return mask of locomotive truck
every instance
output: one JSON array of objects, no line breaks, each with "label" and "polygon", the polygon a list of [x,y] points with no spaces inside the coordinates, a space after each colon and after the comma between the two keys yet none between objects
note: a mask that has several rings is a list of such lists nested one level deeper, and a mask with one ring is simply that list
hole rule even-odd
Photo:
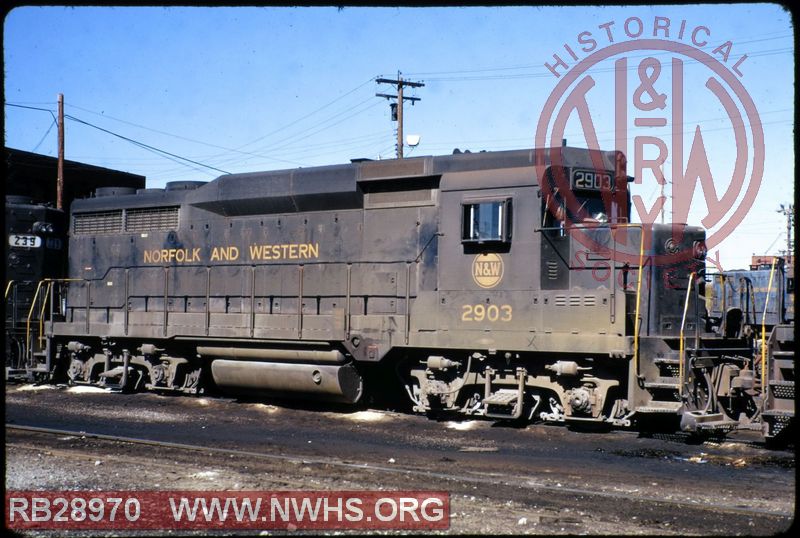
[{"label": "locomotive truck", "polygon": [[163,189],[100,189],[93,198],[76,200],[71,207],[68,279],[53,279],[41,299],[63,287],[64,301],[49,301],[44,349],[36,366],[77,383],[92,383],[117,389],[199,392],[210,386],[226,391],[351,403],[396,390],[406,396],[415,412],[482,416],[494,419],[631,426],[667,416],[684,430],[721,432],[746,424],[759,428],[768,371],[760,368],[751,348],[742,339],[706,332],[701,288],[706,254],[703,229],[678,223],[645,225],[631,223],[625,156],[619,152],[562,147],[433,156],[222,176],[210,182],[172,182]]}]

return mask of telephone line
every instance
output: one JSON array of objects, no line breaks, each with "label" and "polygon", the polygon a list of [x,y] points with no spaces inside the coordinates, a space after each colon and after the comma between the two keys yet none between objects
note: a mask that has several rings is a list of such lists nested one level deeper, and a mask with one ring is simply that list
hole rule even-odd
[{"label": "telephone line", "polygon": [[111,131],[85,121],[70,115],[65,115],[64,117],[73,121],[83,124],[101,131],[126,141],[144,149],[158,153],[205,168],[220,172],[224,174],[229,174],[230,172],[183,157],[149,145]]}]

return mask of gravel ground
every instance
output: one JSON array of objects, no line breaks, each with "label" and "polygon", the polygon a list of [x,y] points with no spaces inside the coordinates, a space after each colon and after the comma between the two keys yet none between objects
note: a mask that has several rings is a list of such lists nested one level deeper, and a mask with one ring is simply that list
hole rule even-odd
[{"label": "gravel ground", "polygon": [[[767,451],[749,431],[735,434],[731,442],[691,444],[681,435],[642,435],[630,432],[585,433],[558,427],[536,425],[525,428],[502,427],[487,421],[436,421],[386,410],[291,406],[284,403],[223,398],[112,394],[92,389],[6,386],[6,423],[160,440],[216,448],[218,453],[139,445],[76,435],[51,435],[6,428],[6,489],[103,490],[444,490],[450,492],[451,514],[449,534],[637,534],[770,535],[787,531],[795,517],[795,456],[793,450]],[[34,535],[54,536],[60,533],[39,532]],[[229,453],[227,448],[254,454]]]}]

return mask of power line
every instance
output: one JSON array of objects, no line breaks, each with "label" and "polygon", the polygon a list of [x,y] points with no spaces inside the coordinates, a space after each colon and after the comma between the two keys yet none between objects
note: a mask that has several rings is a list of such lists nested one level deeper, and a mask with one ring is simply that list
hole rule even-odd
[{"label": "power line", "polygon": [[[242,151],[238,149],[221,146],[186,137],[156,129],[151,128],[138,124],[92,111],[75,105],[70,105],[81,110],[123,123],[160,134],[184,140],[206,146],[224,150],[227,152],[239,153],[245,155],[252,155],[274,160],[278,162],[284,162],[290,164],[300,165],[301,163],[261,155],[257,155],[250,152]],[[209,157],[213,159],[225,154],[217,154]]]},{"label": "power line", "polygon": [[371,77],[366,81],[349,91],[343,94],[324,105],[293,121],[258,138],[239,147],[238,149],[257,143],[266,138],[284,130],[292,126],[335,103],[373,81],[376,77]]},{"label": "power line", "polygon": [[[487,75],[481,76],[477,75],[473,76],[431,77],[425,78],[428,82],[451,81],[470,81],[493,80],[503,80],[537,78],[553,78],[552,72],[541,72],[510,74]],[[794,48],[781,48],[747,53],[743,53],[742,56],[746,54],[748,58],[789,53],[794,53]],[[584,74],[594,74],[610,72],[617,72],[617,67],[593,67],[586,70]],[[659,52],[655,51],[647,54],[632,56],[628,56],[628,58],[636,58],[650,56],[656,56],[668,54],[674,54],[670,51]],[[700,60],[689,59],[684,61],[685,65],[703,64]],[[638,65],[629,65],[627,69],[630,70],[638,69]],[[540,66],[528,66],[531,68]]]},{"label": "power line", "polygon": [[[96,129],[131,143],[141,148],[155,153],[174,161],[184,165],[189,163],[227,174],[230,173],[225,171],[160,149],[108,130],[70,115],[65,114],[64,117],[76,122]],[[56,121],[52,110],[43,108],[10,103],[6,103],[7,106],[49,112],[53,117],[54,121]],[[196,170],[197,168],[189,166]]]},{"label": "power line", "polygon": [[34,147],[31,151],[33,153],[37,152],[36,151],[39,147],[44,141],[51,131],[53,127],[57,125],[57,123],[54,119],[43,136],[40,140]]},{"label": "power line", "polygon": [[[73,105],[77,109],[150,131],[195,143],[224,150],[230,152],[282,162],[295,165],[302,166],[302,163],[268,156],[255,151],[262,151],[267,148],[251,151],[241,151],[245,147],[254,144],[266,138],[290,127],[304,120],[325,109],[373,81],[375,77],[371,78],[327,103],[293,121],[258,138],[235,148],[230,148],[209,143],[153,128],[104,114],[81,107]],[[225,154],[215,154],[206,158],[213,159],[226,156]],[[316,125],[292,135],[294,137],[316,127]],[[225,163],[237,162],[230,157],[220,162]],[[358,105],[333,116],[331,119],[346,112],[358,106]],[[285,144],[279,148],[287,146]]]},{"label": "power line", "polygon": [[49,112],[55,119],[54,113],[52,109],[43,108],[39,107],[28,106],[21,104],[10,103],[6,102],[4,106],[8,106],[18,108]]},{"label": "power line", "polygon": [[[277,151],[291,146],[291,145],[308,138],[333,127],[341,123],[367,111],[375,106],[375,104],[366,107],[326,126],[318,128],[320,125],[330,121],[367,103],[371,99],[367,99],[350,108],[336,114],[322,121],[316,125],[298,132],[286,138],[289,139],[284,144],[269,148],[272,151]],[[226,164],[241,162],[242,159],[230,158],[220,162]],[[299,136],[315,128],[317,129],[303,136]],[[252,156],[261,157],[261,155],[253,152]]]},{"label": "power line", "polygon": [[[326,150],[332,148],[345,146],[350,147],[356,147],[374,143],[378,136],[385,134],[385,131],[378,131],[353,137],[345,138],[338,138],[334,140],[327,140],[323,142],[296,147],[288,146],[279,152],[283,157],[297,155],[310,149],[315,149]],[[107,161],[112,162],[128,164],[137,164],[141,166],[148,166],[161,161],[160,158],[149,157],[147,158],[137,157],[139,158],[121,158],[107,159]],[[91,159],[102,158],[95,155],[86,155],[75,158]],[[206,159],[210,156],[204,155],[197,155],[193,158],[200,159]],[[311,153],[311,155],[318,155],[318,153]],[[259,156],[256,153],[252,156]]]},{"label": "power line", "polygon": [[[53,111],[52,110],[38,107],[28,106],[22,104],[4,103],[8,106],[39,111],[44,111],[49,112],[52,118],[52,122],[43,136],[40,140],[34,147],[30,152],[35,152],[44,141],[54,126],[57,126],[58,122]],[[48,102],[43,104],[49,104]]]},{"label": "power line", "polygon": [[[534,68],[539,69],[543,68],[541,64],[526,64],[526,65],[491,67],[479,69],[470,69],[446,71],[415,72],[408,74],[414,76],[437,75],[443,75],[467,73],[475,73],[524,69],[529,69]],[[793,38],[793,34],[782,34],[771,37],[766,37],[737,41],[735,45],[740,45],[758,42],[789,38]],[[657,55],[671,54],[671,51],[652,51],[644,54],[628,56],[628,58],[636,58]],[[698,47],[700,50],[713,48],[711,44],[703,47]],[[542,72],[551,75],[548,70]],[[771,35],[769,34],[759,34],[762,35]]]},{"label": "power line", "polygon": [[65,115],[64,117],[73,121],[83,124],[101,131],[126,141],[144,149],[176,159],[180,162],[184,161],[201,167],[206,168],[220,172],[224,174],[230,174],[228,172],[212,166],[201,163],[155,147],[135,140],[103,128],[70,115]]}]

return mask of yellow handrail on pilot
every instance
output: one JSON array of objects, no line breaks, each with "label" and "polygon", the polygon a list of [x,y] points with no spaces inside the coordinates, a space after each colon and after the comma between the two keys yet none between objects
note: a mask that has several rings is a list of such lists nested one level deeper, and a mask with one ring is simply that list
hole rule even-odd
[{"label": "yellow handrail on pilot", "polygon": [[44,279],[39,282],[36,289],[33,299],[31,301],[31,305],[28,314],[26,322],[26,338],[25,343],[30,347],[31,343],[30,338],[30,327],[31,319],[35,310],[38,297],[40,291],[43,284],[50,279]]},{"label": "yellow handrail on pilot", "polygon": [[691,292],[695,275],[695,271],[689,274],[689,282],[687,288],[680,331],[679,342],[679,367],[678,384],[679,397],[682,401],[683,383],[683,375],[685,354],[684,333],[685,324]]},{"label": "yellow handrail on pilot", "polygon": [[31,306],[29,310],[26,322],[26,337],[25,341],[29,347],[31,343],[30,338],[30,328],[32,316],[35,311],[36,303],[40,291],[43,284],[48,283],[49,287],[55,282],[65,282],[80,281],[83,279],[73,279],[69,278],[63,279],[51,279],[50,278],[41,280],[38,284],[33,298],[31,302]]},{"label": "yellow handrail on pilot", "polygon": [[47,303],[53,288],[53,282],[48,282],[46,291],[42,301],[42,306],[40,311],[39,320],[39,331],[38,335],[40,348],[44,339],[43,334],[44,318],[45,310],[47,307]]},{"label": "yellow handrail on pilot", "polygon": [[7,286],[5,290],[5,294],[4,299],[7,299],[9,292],[11,288],[15,281],[14,280],[10,280],[7,285]]},{"label": "yellow handrail on pilot", "polygon": [[770,294],[773,281],[775,265],[777,260],[778,259],[774,257],[772,262],[765,301],[764,312],[762,316],[761,363],[761,384],[762,396],[764,392],[768,375],[766,368],[766,344],[765,323]]}]

